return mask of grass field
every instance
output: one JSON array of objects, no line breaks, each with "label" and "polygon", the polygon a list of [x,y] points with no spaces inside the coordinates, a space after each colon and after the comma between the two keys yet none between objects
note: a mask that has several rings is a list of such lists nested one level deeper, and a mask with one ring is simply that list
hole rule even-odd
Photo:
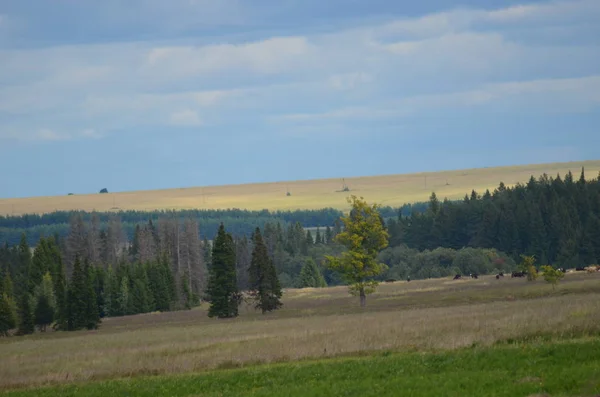
[{"label": "grass field", "polygon": [[[459,199],[474,189],[480,192],[497,187],[500,181],[509,186],[519,182],[526,182],[532,175],[537,177],[544,173],[554,176],[558,173],[564,176],[570,169],[578,178],[581,167],[585,166],[587,178],[596,178],[600,169],[600,160],[590,161],[474,169],[411,174],[344,178],[351,192],[342,192],[342,178],[316,180],[189,188],[85,195],[62,196],[9,199],[0,199],[0,215],[52,212],[58,210],[85,210],[89,211],[177,209],[221,209],[236,208],[254,210],[318,209],[328,207],[345,210],[347,206],[346,197],[350,194],[355,194],[383,205],[398,206],[408,202],[426,201],[433,190],[440,198]],[[292,196],[285,196],[288,188]]]},{"label": "grass field", "polygon": [[[438,279],[382,284],[376,294],[368,297],[367,310],[361,310],[357,298],[348,296],[346,287],[285,291],[282,310],[263,315],[243,306],[239,318],[228,320],[208,319],[205,306],[191,311],[152,314],[106,319],[99,330],[70,333],[49,333],[0,340],[0,387],[24,396],[28,387],[51,386],[44,392],[35,388],[29,395],[254,395],[358,395],[361,390],[369,391],[370,395],[395,395],[399,387],[424,395],[501,395],[512,396],[551,390],[555,393],[578,392],[600,392],[600,352],[600,273],[573,273],[566,276],[555,290],[541,279],[534,282],[507,277],[497,280],[492,276],[463,280]],[[571,337],[583,344],[563,345]],[[186,373],[194,374],[184,377],[171,377]],[[360,361],[351,356],[364,356]]]}]

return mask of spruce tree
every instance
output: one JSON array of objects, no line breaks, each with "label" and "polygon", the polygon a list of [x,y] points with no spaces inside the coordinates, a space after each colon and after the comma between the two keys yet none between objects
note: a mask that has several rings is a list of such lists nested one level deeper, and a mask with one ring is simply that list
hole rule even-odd
[{"label": "spruce tree", "polygon": [[17,335],[24,335],[31,334],[35,332],[34,316],[33,309],[31,306],[31,296],[27,293],[23,293],[20,300],[19,305],[19,322],[18,326]]},{"label": "spruce tree", "polygon": [[210,304],[208,317],[229,318],[238,316],[238,309],[240,302],[240,296],[237,285],[236,262],[235,246],[232,236],[226,232],[223,223],[221,223],[215,239],[213,243],[212,256],[212,264],[209,273],[209,279],[207,289],[207,293]]},{"label": "spruce tree", "polygon": [[48,298],[45,294],[40,294],[37,298],[36,306],[34,314],[34,319],[35,325],[37,325],[41,332],[45,332],[48,325],[52,324],[54,317],[54,309],[51,304]]},{"label": "spruce tree", "polygon": [[273,263],[269,257],[266,246],[263,239],[259,228],[257,227],[253,233],[252,238],[254,245],[249,273],[250,294],[255,302],[255,308],[260,309],[264,313],[278,309],[282,306],[280,299],[282,295],[281,287]]},{"label": "spruce tree", "polygon": [[329,225],[328,227],[327,225],[324,238],[324,244],[331,244],[333,240],[332,231]]},{"label": "spruce tree", "polygon": [[320,234],[320,229],[321,228],[317,227],[315,240],[315,244],[318,245],[323,243],[322,241],[321,232]]},{"label": "spruce tree", "polygon": [[68,308],[67,323],[68,330],[73,331],[85,328],[88,322],[88,317],[87,313],[88,307],[88,302],[86,298],[87,285],[86,287],[87,278],[83,268],[82,268],[79,255],[76,255],[74,260],[73,271],[71,281],[68,286],[67,303]]},{"label": "spruce tree", "polygon": [[98,307],[97,298],[94,285],[95,283],[95,274],[94,270],[90,265],[89,261],[86,257],[84,268],[85,284],[85,296],[84,296],[86,304],[85,328],[89,330],[93,329],[97,329],[101,321]]},{"label": "spruce tree", "polygon": [[17,323],[17,317],[10,297],[6,293],[0,294],[0,336],[7,336],[10,330],[16,327]]},{"label": "spruce tree", "polygon": [[54,292],[55,302],[55,321],[54,328],[61,330],[67,330],[68,326],[67,322],[68,318],[67,289],[66,270],[56,238],[52,238],[48,240],[48,248],[50,253],[52,265],[50,269]]},{"label": "spruce tree", "polygon": [[311,258],[309,258],[301,269],[299,283],[301,288],[309,287],[316,288],[321,288],[327,286],[326,282],[322,274],[315,261]]}]

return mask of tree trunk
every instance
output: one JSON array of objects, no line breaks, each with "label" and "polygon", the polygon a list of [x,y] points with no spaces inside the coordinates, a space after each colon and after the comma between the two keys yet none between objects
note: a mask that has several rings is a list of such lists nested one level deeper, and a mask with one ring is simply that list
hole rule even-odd
[{"label": "tree trunk", "polygon": [[364,288],[361,287],[360,290],[360,305],[361,307],[365,307],[366,305],[366,296]]}]

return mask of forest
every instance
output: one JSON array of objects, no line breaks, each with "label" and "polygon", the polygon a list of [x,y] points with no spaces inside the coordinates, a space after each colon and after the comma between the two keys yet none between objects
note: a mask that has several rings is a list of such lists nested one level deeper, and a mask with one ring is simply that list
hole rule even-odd
[{"label": "forest", "polygon": [[[326,208],[318,210],[272,211],[267,210],[253,211],[236,209],[222,210],[209,210],[203,209],[189,210],[133,211],[103,212],[66,211],[58,211],[42,215],[36,214],[30,214],[14,216],[0,216],[0,242],[7,242],[11,245],[18,245],[24,232],[30,245],[34,246],[42,236],[56,235],[64,238],[69,232],[70,223],[74,216],[81,216],[85,222],[95,221],[101,228],[106,228],[111,219],[118,218],[125,235],[129,239],[133,238],[136,225],[151,220],[155,222],[164,217],[184,219],[189,218],[198,220],[199,233],[204,236],[215,236],[220,223],[225,223],[232,234],[250,236],[256,226],[263,228],[266,223],[279,223],[285,226],[299,222],[305,227],[332,226],[341,215],[341,211]],[[381,207],[380,211],[385,218],[396,217],[399,212],[405,216],[409,215],[414,211],[422,211],[427,207],[427,202],[404,204],[401,208]]]},{"label": "forest", "polygon": [[[206,211],[105,214],[79,212],[2,218],[0,224],[12,232],[21,231],[18,243],[4,242],[0,254],[0,334],[17,327],[17,334],[32,333],[36,325],[42,331],[51,323],[55,329],[68,330],[97,327],[103,318],[156,311],[187,310],[207,300],[208,281],[213,258],[215,236],[227,229],[227,259],[235,269],[235,287],[242,292],[252,289],[251,268],[257,253],[256,232],[264,243],[265,262],[272,263],[276,281],[283,288],[320,287],[343,284],[338,275],[323,264],[326,255],[338,255],[345,249],[334,238],[342,231],[341,214],[331,210],[278,213],[234,211]],[[597,263],[600,256],[600,178],[587,180],[583,169],[577,181],[570,172],[565,176],[531,178],[526,184],[507,187],[502,183],[492,192],[471,192],[460,202],[440,201],[433,192],[428,202],[394,209],[380,208],[380,217],[389,237],[388,246],[379,253],[378,259],[389,268],[375,280],[431,278],[470,273],[487,274],[514,270],[521,255],[534,255],[538,266],[549,264],[555,267],[573,267]],[[30,246],[31,237],[25,231],[36,227],[57,225],[65,225],[65,231],[43,234]],[[214,232],[203,232],[202,222],[213,224],[221,219]],[[249,219],[260,220],[241,227]],[[130,236],[125,225],[132,229]]]}]

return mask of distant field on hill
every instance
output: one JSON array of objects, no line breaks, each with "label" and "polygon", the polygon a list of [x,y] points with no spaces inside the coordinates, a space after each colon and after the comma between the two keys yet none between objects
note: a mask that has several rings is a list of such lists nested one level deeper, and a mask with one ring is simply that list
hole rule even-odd
[{"label": "distant field on hill", "polygon": [[510,186],[518,182],[526,182],[532,175],[537,177],[544,173],[554,176],[559,172],[562,176],[571,170],[577,179],[582,166],[586,169],[586,178],[596,178],[600,169],[600,160],[576,162],[541,164],[406,174],[345,178],[350,191],[342,192],[343,178],[218,186],[81,195],[21,198],[15,199],[0,199],[0,215],[16,215],[28,213],[45,213],[61,210],[84,210],[88,211],[182,209],[222,209],[235,208],[253,210],[267,209],[272,210],[316,209],[328,207],[344,210],[348,207],[346,198],[350,193],[387,206],[399,206],[407,202],[426,201],[433,190],[441,198],[459,199],[473,189],[480,192],[497,187],[501,181]]}]

